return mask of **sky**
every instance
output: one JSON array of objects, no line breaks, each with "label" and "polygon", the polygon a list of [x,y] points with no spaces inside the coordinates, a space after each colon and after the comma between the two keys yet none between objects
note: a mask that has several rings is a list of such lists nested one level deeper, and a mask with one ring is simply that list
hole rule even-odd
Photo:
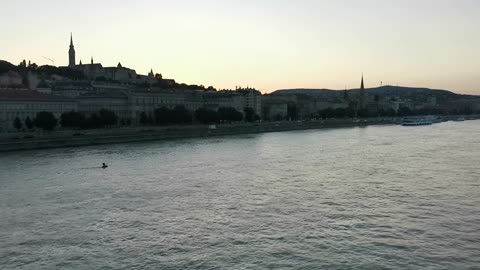
[{"label": "sky", "polygon": [[266,93],[279,89],[294,88],[319,88],[342,89],[359,87],[361,75],[365,74],[366,87],[376,87],[382,84],[447,89],[459,93],[480,94],[480,0],[236,0],[14,0],[0,0],[0,22],[2,26],[0,45],[0,59],[17,64],[25,58],[40,65],[53,63],[43,57],[53,59],[56,66],[68,65],[69,33],[73,33],[77,61],[89,62],[91,57],[105,66],[115,66],[120,63],[146,75],[151,70],[180,82],[231,89],[237,86],[254,87]]}]

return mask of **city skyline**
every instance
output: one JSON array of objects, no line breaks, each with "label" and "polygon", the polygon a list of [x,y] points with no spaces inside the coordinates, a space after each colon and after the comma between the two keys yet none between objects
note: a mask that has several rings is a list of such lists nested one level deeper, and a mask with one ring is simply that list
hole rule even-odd
[{"label": "city skyline", "polygon": [[[68,66],[68,49],[71,31],[74,36],[77,64],[81,59],[85,64],[92,57],[98,62],[114,67],[119,62],[146,75],[150,69],[181,82],[212,85],[218,88],[233,88],[238,85],[255,87],[265,93],[284,88],[358,88],[359,76],[365,72],[367,88],[388,84],[445,89],[468,94],[480,94],[480,84],[478,78],[480,37],[474,33],[480,20],[474,16],[480,9],[480,3],[476,1],[425,1],[364,1],[360,3],[352,1],[299,1],[297,5],[283,1],[262,1],[256,5],[254,1],[207,1],[201,4],[191,1],[141,1],[136,5],[131,1],[108,1],[84,1],[80,4],[72,1],[45,1],[41,3],[26,1],[4,4],[7,15],[0,20],[16,25],[15,29],[7,28],[0,58],[16,64],[25,58],[40,65],[52,64],[51,58],[57,66]],[[30,26],[32,19],[42,26],[42,32]]]}]

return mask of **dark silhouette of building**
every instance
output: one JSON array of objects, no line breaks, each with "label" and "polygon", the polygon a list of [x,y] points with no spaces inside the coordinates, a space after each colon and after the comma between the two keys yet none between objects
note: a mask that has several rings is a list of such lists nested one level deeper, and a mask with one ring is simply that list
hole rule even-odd
[{"label": "dark silhouette of building", "polygon": [[366,96],[364,82],[364,76],[362,72],[361,84],[360,89],[360,108],[363,109],[365,108],[366,104]]},{"label": "dark silhouette of building", "polygon": [[73,37],[71,33],[70,47],[69,50],[69,64],[68,66],[72,68],[75,67],[76,64],[75,59],[75,51],[73,43]]}]

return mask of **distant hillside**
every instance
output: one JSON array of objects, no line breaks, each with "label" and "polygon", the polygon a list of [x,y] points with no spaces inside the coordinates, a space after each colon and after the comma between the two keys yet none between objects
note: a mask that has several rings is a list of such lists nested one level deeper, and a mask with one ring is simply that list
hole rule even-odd
[{"label": "distant hillside", "polygon": [[15,71],[17,70],[16,66],[15,66],[9,62],[2,60],[0,60],[0,74],[6,73],[10,71]]},{"label": "distant hillside", "polygon": [[339,93],[340,91],[341,90],[323,89],[312,89],[302,88],[299,88],[295,89],[283,89],[277,90],[271,93],[273,95],[289,95],[304,94],[314,96],[321,95],[325,95]]},{"label": "distant hillside", "polygon": [[[479,97],[477,96],[472,96],[457,94],[450,91],[424,88],[405,87],[389,86],[384,86],[382,87],[365,89],[367,95],[391,96],[392,97],[396,96],[402,99],[422,99],[430,97],[435,97],[440,100],[464,98],[467,97]],[[282,90],[278,90],[270,94],[273,95],[295,95],[306,96],[329,99],[330,98],[339,98],[344,96],[344,90],[318,89],[284,89]],[[357,95],[360,89],[351,89],[347,91],[349,96]]]}]

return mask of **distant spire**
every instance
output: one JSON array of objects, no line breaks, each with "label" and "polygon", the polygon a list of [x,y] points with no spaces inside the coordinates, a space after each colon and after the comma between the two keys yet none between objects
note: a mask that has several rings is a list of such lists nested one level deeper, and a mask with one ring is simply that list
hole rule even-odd
[{"label": "distant spire", "polygon": [[364,90],[365,89],[364,84],[364,76],[362,72],[361,86],[361,90]]},{"label": "distant spire", "polygon": [[82,61],[80,59],[79,65],[82,65]]},{"label": "distant spire", "polygon": [[93,65],[94,64],[93,55],[91,58],[91,64]]},{"label": "distant spire", "polygon": [[69,67],[73,68],[76,64],[75,57],[75,51],[73,43],[73,34],[71,33],[70,45],[69,50]]},{"label": "distant spire", "polygon": [[364,109],[366,104],[366,96],[364,84],[364,76],[362,71],[361,87],[360,88],[360,109]]}]

